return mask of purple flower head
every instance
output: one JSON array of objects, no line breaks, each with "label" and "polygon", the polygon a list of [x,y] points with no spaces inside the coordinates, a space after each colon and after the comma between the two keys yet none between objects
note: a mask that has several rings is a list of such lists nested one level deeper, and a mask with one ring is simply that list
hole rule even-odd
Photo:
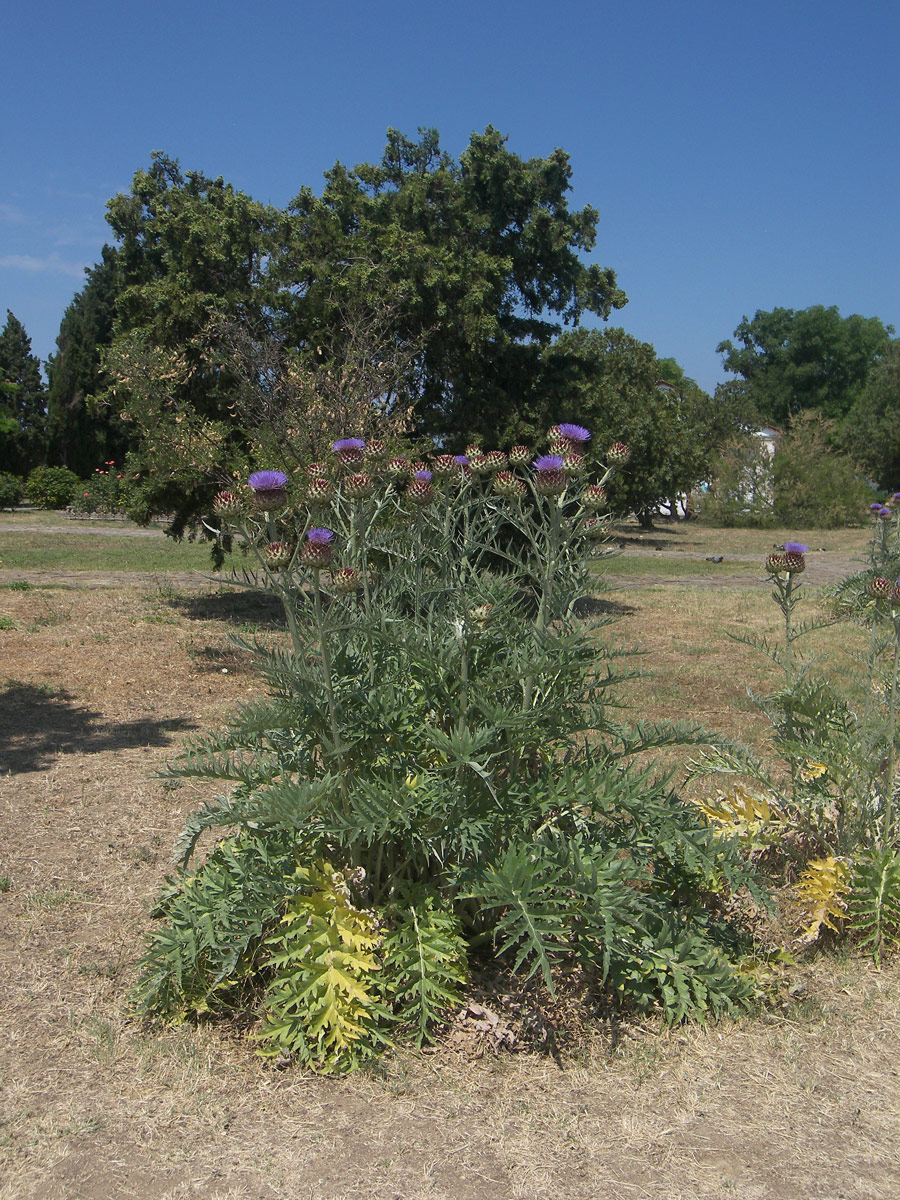
[{"label": "purple flower head", "polygon": [[893,513],[891,509],[885,506],[881,506],[875,515],[882,519],[888,519],[892,517]]},{"label": "purple flower head", "polygon": [[880,511],[883,506],[880,502],[875,502],[869,505],[870,511],[874,513]]},{"label": "purple flower head", "polygon": [[419,469],[414,474],[415,479],[426,483],[432,481],[432,472],[426,469]]},{"label": "purple flower head", "polygon": [[896,492],[891,496],[891,501],[895,502],[900,501],[900,492]]},{"label": "purple flower head", "polygon": [[556,426],[556,432],[562,437],[567,438],[570,442],[584,443],[591,439],[591,433],[585,428],[579,425],[570,423],[564,423]]},{"label": "purple flower head", "polygon": [[334,538],[334,534],[331,530],[324,528],[318,528],[314,527],[309,529],[307,533],[307,540],[314,545],[321,546],[328,545]]},{"label": "purple flower head", "polygon": [[534,469],[539,472],[554,471],[561,471],[564,461],[561,455],[540,455],[534,462]]},{"label": "purple flower head", "polygon": [[271,492],[280,491],[286,488],[288,481],[287,475],[281,471],[271,470],[264,470],[250,475],[248,479],[249,486],[255,491]]},{"label": "purple flower head", "polygon": [[806,545],[796,542],[789,542],[784,544],[783,548],[785,552],[802,555],[808,553],[808,548]]},{"label": "purple flower head", "polygon": [[365,447],[365,443],[363,439],[357,438],[344,438],[334,442],[332,446],[333,451],[338,454],[344,451],[353,450],[362,451]]},{"label": "purple flower head", "polygon": [[453,460],[455,464],[461,467],[469,465],[469,458],[465,455],[456,455]]}]

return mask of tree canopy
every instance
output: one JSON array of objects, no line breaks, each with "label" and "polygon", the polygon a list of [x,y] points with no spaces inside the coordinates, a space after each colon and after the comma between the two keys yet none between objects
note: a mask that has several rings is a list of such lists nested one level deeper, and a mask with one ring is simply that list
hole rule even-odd
[{"label": "tree canopy", "polygon": [[592,430],[591,454],[602,460],[609,445],[616,440],[626,443],[631,451],[630,462],[609,485],[610,502],[616,512],[635,512],[648,525],[654,512],[709,477],[711,456],[736,425],[733,407],[712,399],[687,377],[674,360],[658,360],[653,347],[618,328],[586,330],[567,331],[545,348],[541,377],[550,406],[543,416],[552,423],[565,419],[577,421]]},{"label": "tree canopy", "polygon": [[747,398],[763,419],[785,426],[791,414],[807,409],[818,409],[825,418],[843,418],[862,393],[870,369],[888,349],[893,331],[878,319],[853,315],[842,319],[837,308],[818,305],[800,311],[781,307],[768,312],[758,310],[752,319],[744,317],[733,334],[738,343],[726,340],[717,345],[726,370],[743,378]]},{"label": "tree canopy", "polygon": [[627,301],[611,270],[584,263],[580,256],[595,246],[598,214],[592,207],[571,211],[567,198],[572,173],[567,153],[557,148],[549,157],[524,160],[508,150],[500,132],[490,127],[473,136],[457,163],[440,148],[436,130],[422,130],[416,142],[391,129],[381,162],[348,169],[339,163],[328,173],[321,197],[304,188],[291,204],[291,243],[273,265],[273,274],[293,298],[285,321],[293,343],[302,346],[329,317],[326,291],[339,279],[342,290],[380,302],[386,292],[398,306],[396,333],[401,340],[421,342],[421,351],[405,384],[421,430],[458,444],[475,436],[514,436],[534,387],[542,350],[564,325],[576,325],[586,312],[604,318]]},{"label": "tree canopy", "polygon": [[23,475],[43,461],[46,416],[45,411],[45,392],[39,359],[31,353],[31,342],[24,327],[11,311],[7,309],[7,320],[0,334],[0,470]]},{"label": "tree canopy", "polygon": [[82,477],[88,476],[98,465],[111,459],[121,461],[128,446],[127,429],[116,410],[92,402],[105,390],[106,381],[101,368],[101,352],[112,340],[116,300],[119,290],[119,273],[116,250],[105,245],[100,263],[88,269],[86,286],[73,298],[62,319],[57,340],[57,351],[47,362],[48,443],[47,454],[50,464],[68,467]]},{"label": "tree canopy", "polygon": [[870,472],[881,488],[891,491],[900,488],[900,339],[891,343],[883,357],[874,365],[868,377],[864,391],[850,413],[845,423],[843,440],[846,447],[863,466]]},{"label": "tree canopy", "polygon": [[[199,483],[209,456],[234,469],[248,441],[236,427],[234,396],[254,373],[245,353],[252,343],[259,348],[258,374],[271,405],[290,392],[265,374],[276,359],[287,373],[332,383],[360,353],[353,340],[367,321],[380,331],[372,357],[396,364],[395,372],[378,372],[382,410],[410,412],[414,430],[458,448],[479,435],[494,440],[530,435],[546,404],[541,373],[543,351],[566,324],[576,326],[586,312],[604,318],[626,302],[612,271],[581,260],[594,247],[598,214],[590,206],[574,212],[568,205],[571,169],[564,150],[526,161],[509,151],[501,134],[491,127],[473,137],[458,162],[440,149],[437,132],[423,129],[414,141],[391,129],[381,162],[329,170],[321,196],[304,187],[285,212],[260,205],[218,180],[187,171],[160,153],[134,178],[131,193],[110,200],[107,216],[117,237],[120,286],[113,346],[106,358],[117,399],[140,431],[147,510],[175,511],[180,520],[199,513],[214,486]],[[242,344],[243,369],[234,373],[235,340]]]},{"label": "tree canopy", "polygon": [[235,446],[245,439],[228,412],[236,382],[216,354],[214,327],[217,320],[237,318],[253,326],[266,324],[268,291],[266,268],[284,219],[280,211],[256,202],[224,182],[197,172],[183,172],[177,162],[154,152],[150,168],[135,175],[130,194],[118,194],[107,204],[107,219],[116,235],[119,282],[113,343],[103,359],[111,380],[109,396],[131,423],[138,450],[135,462],[142,478],[139,506],[144,513],[173,513],[173,531],[179,533],[202,514],[215,487],[211,465],[228,466]]}]

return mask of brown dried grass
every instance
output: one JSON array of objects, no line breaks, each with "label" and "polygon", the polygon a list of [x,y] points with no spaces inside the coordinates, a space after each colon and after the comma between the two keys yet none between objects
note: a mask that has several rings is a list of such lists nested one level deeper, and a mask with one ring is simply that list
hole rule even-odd
[{"label": "brown dried grass", "polygon": [[[0,777],[0,871],[12,884],[0,897],[0,1200],[372,1200],[629,1199],[886,1200],[892,1197],[900,1122],[897,1075],[899,970],[826,957],[805,967],[783,1009],[759,1019],[667,1031],[652,1022],[598,1025],[559,1062],[536,1054],[495,1054],[481,1043],[428,1055],[400,1053],[369,1073],[334,1082],[276,1070],[256,1060],[239,1034],[227,1026],[153,1028],[133,1018],[124,994],[147,922],[146,908],[167,869],[169,849],[185,815],[209,792],[200,784],[167,790],[153,774],[176,750],[185,731],[220,721],[229,707],[259,685],[225,637],[235,622],[270,623],[271,613],[248,602],[239,615],[212,590],[188,595],[124,585],[114,588],[0,593],[0,611],[17,623],[3,632],[0,746],[7,765]],[[656,716],[693,716],[754,738],[761,728],[739,697],[753,674],[752,655],[722,638],[723,629],[768,627],[763,596],[684,588],[616,595],[630,609],[615,631],[648,648],[661,677],[633,685],[633,698]]]}]

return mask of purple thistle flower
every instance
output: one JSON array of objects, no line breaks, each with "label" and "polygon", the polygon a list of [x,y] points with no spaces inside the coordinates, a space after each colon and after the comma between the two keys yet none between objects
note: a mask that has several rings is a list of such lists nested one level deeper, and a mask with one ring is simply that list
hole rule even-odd
[{"label": "purple thistle flower", "polygon": [[414,474],[415,479],[426,483],[432,481],[432,472],[426,469],[419,469]]},{"label": "purple thistle flower", "polygon": [[330,529],[313,527],[308,530],[307,535],[307,540],[311,543],[318,546],[323,546],[329,544],[334,538],[334,534]]},{"label": "purple thistle flower", "polygon": [[892,510],[886,506],[881,506],[875,515],[881,519],[890,519],[893,515]]},{"label": "purple thistle flower", "polygon": [[558,435],[567,439],[572,442],[583,443],[591,439],[591,433],[585,428],[579,425],[570,423],[564,423],[555,427],[555,431]]},{"label": "purple thistle flower", "polygon": [[285,473],[275,470],[267,470],[252,473],[248,479],[248,484],[254,491],[273,492],[284,490],[288,482],[288,477]]},{"label": "purple thistle flower", "polygon": [[539,472],[558,471],[562,470],[564,461],[561,455],[540,455],[534,462],[534,469]]},{"label": "purple thistle flower", "polygon": [[334,452],[339,454],[344,451],[353,450],[360,451],[365,448],[365,443],[363,439],[357,438],[346,438],[337,440],[333,443],[332,448]]},{"label": "purple thistle flower", "polygon": [[808,548],[806,545],[796,542],[788,542],[783,545],[783,550],[788,553],[798,554],[802,555],[808,553]]},{"label": "purple thistle flower", "polygon": [[900,501],[900,492],[896,492],[892,495],[891,500],[895,502]]},{"label": "purple thistle flower", "polygon": [[453,460],[457,466],[463,467],[469,465],[469,458],[465,455],[456,455]]},{"label": "purple thistle flower", "polygon": [[868,506],[871,512],[879,512],[883,506],[880,502],[874,502]]}]

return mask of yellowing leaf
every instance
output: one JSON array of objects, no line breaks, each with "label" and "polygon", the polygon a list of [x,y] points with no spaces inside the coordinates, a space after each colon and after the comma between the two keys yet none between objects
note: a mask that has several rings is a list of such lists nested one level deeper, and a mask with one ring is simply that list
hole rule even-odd
[{"label": "yellowing leaf", "polygon": [[826,773],[827,768],[824,764],[810,760],[800,769],[799,774],[802,781],[808,782],[821,777]]},{"label": "yellowing leaf", "polygon": [[724,835],[738,837],[743,841],[754,841],[770,826],[776,826],[784,819],[781,811],[774,803],[765,797],[753,795],[740,785],[736,785],[730,793],[712,798],[694,799],[693,803],[699,807],[710,823],[717,826]]},{"label": "yellowing leaf", "polygon": [[847,895],[850,889],[850,870],[846,862],[831,856],[824,859],[813,860],[807,866],[796,886],[797,893],[806,907],[805,926],[798,936],[801,943],[811,943],[819,937],[823,927],[838,931],[837,923],[845,918],[847,907]]}]

